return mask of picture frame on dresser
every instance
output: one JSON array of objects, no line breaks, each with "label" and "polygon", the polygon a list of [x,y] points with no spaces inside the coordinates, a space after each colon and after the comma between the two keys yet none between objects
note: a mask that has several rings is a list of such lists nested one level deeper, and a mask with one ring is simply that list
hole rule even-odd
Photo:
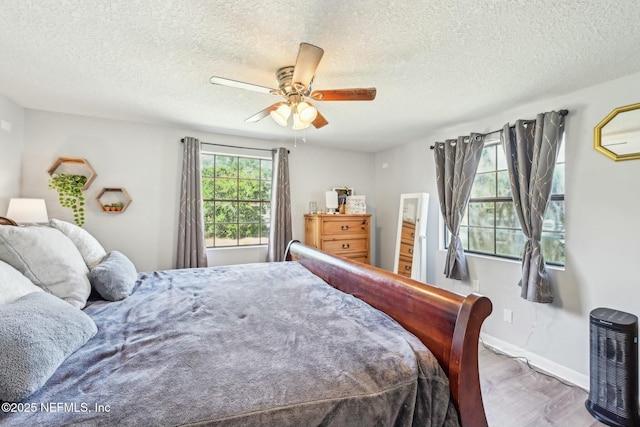
[{"label": "picture frame on dresser", "polygon": [[366,196],[362,195],[354,196],[346,196],[345,211],[346,214],[362,214],[366,213]]},{"label": "picture frame on dresser", "polygon": [[350,187],[346,186],[342,187],[336,187],[332,188],[332,190],[338,193],[338,203],[339,205],[346,204],[347,197],[349,196],[353,196],[355,193],[354,189]]}]

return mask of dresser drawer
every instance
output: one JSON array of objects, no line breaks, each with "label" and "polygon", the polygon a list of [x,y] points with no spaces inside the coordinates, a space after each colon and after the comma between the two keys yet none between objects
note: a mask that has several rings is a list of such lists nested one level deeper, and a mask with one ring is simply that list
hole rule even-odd
[{"label": "dresser drawer", "polygon": [[340,235],[369,234],[369,228],[368,219],[358,218],[336,218],[336,220],[327,219],[323,219],[322,224],[322,235]]},{"label": "dresser drawer", "polygon": [[398,265],[398,274],[404,276],[411,278],[412,268],[412,263],[409,261],[407,261],[400,259]]},{"label": "dresser drawer", "polygon": [[413,244],[415,237],[415,224],[411,223],[407,221],[403,221],[403,224],[401,234],[401,241],[413,245]]},{"label": "dresser drawer", "polygon": [[412,260],[413,256],[414,247],[413,243],[409,244],[410,243],[401,242],[400,249],[400,253],[399,255],[401,258],[405,258],[409,260]]},{"label": "dresser drawer", "polygon": [[322,250],[330,253],[334,253],[343,255],[347,253],[360,252],[368,252],[367,239],[354,239],[344,238],[346,239],[341,239],[323,240],[322,245]]},{"label": "dresser drawer", "polygon": [[365,264],[369,264],[369,258],[368,256],[363,254],[355,255],[351,255],[341,254],[340,256],[347,258],[352,261],[360,262]]}]

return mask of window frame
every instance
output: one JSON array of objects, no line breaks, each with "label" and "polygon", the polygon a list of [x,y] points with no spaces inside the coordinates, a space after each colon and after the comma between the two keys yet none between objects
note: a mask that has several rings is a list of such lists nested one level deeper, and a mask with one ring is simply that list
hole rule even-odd
[{"label": "window frame", "polygon": [[[468,234],[463,241],[467,243],[463,248],[466,253],[494,258],[516,261],[522,261],[522,255],[516,256],[496,253],[498,249],[498,230],[514,230],[522,233],[521,227],[503,227],[497,225],[497,209],[496,205],[499,203],[514,203],[510,193],[508,196],[484,197],[470,197],[464,212],[464,216],[467,221],[463,220],[460,227],[466,227],[467,231],[471,229],[485,229],[493,231],[493,252],[487,252],[468,249],[470,238]],[[469,206],[473,203],[492,203],[494,208],[493,211],[493,226],[487,226],[469,225]],[[501,130],[487,135],[487,141],[483,149],[494,147],[498,150],[501,143],[500,136]],[[450,234],[443,219],[442,222],[443,248],[447,251],[450,239]],[[549,202],[556,202],[560,201],[564,204],[566,192],[565,181],[562,187],[564,191],[561,195],[558,193],[550,195]],[[498,173],[504,171],[504,169],[499,169],[497,156],[495,170],[487,172],[480,172],[483,174],[489,174],[493,173],[495,177],[496,193],[498,193]],[[563,268],[566,263],[566,255],[563,263],[545,260],[545,263],[551,266]],[[566,164],[566,160],[563,151],[556,161],[555,167]],[[543,228],[543,233],[555,232],[559,232],[563,234],[566,242],[566,224],[561,231],[546,229]],[[562,151],[565,147],[564,133],[560,142]],[[490,137],[495,134],[493,138]]]},{"label": "window frame", "polygon": [[[201,149],[201,168],[202,190],[201,197],[203,205],[205,228],[205,247],[212,250],[257,247],[264,247],[268,245],[270,222],[271,196],[271,189],[273,173],[273,164],[272,157],[220,152]],[[257,203],[260,222],[240,221],[241,217],[239,210],[239,205],[233,222],[216,222],[216,203]],[[236,231],[235,244],[216,245],[216,233],[218,224],[236,225]],[[235,158],[237,165],[237,173],[235,177],[221,177],[216,175],[217,157]],[[236,180],[236,198],[216,198],[216,179]],[[240,198],[240,181],[256,181],[259,189],[260,195],[257,200],[253,200]],[[241,159],[259,160],[258,173],[258,178],[241,178],[242,172],[240,165]],[[257,238],[260,243],[241,243],[242,239],[240,231],[242,225],[258,225],[258,234]],[[213,157],[212,175],[205,175],[204,161],[205,157]],[[204,197],[205,180],[212,180],[212,196],[207,198]],[[269,162],[271,171],[268,179],[262,179],[263,167],[263,162]],[[208,220],[206,204],[212,204],[213,220]],[[268,198],[263,197],[262,193],[265,184],[268,185]],[[208,226],[213,226],[213,232],[208,235]],[[266,221],[261,220],[267,215]]]}]

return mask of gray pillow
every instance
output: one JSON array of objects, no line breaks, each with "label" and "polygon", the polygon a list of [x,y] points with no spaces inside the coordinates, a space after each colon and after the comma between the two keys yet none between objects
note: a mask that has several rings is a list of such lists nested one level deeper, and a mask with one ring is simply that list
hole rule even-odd
[{"label": "gray pillow", "polygon": [[0,260],[0,306],[10,303],[23,296],[33,292],[42,292],[42,289],[36,286],[25,276],[10,265]]},{"label": "gray pillow", "polygon": [[68,356],[72,354],[96,334],[97,328],[93,320],[83,312],[52,295],[44,292],[35,292],[24,296],[9,304],[0,307],[0,347],[1,351],[0,364],[0,400],[11,402],[24,400],[44,384]]},{"label": "gray pillow", "polygon": [[137,272],[133,263],[123,254],[117,251],[111,251],[105,257],[102,262],[92,269],[90,275],[91,284],[104,299],[111,301],[116,301],[124,299],[130,295],[137,280]]},{"label": "gray pillow", "polygon": [[106,252],[102,245],[86,230],[72,223],[56,219],[52,219],[50,222],[50,226],[57,229],[67,236],[74,244],[80,253],[89,269],[92,269],[95,265],[99,264],[102,259],[106,254]]},{"label": "gray pillow", "polygon": [[91,291],[91,287],[88,276],[89,271],[81,255],[71,240],[57,229],[45,226],[29,226],[25,227],[7,226],[0,226],[0,260],[9,264],[24,275],[37,286],[79,308],[84,307]]}]

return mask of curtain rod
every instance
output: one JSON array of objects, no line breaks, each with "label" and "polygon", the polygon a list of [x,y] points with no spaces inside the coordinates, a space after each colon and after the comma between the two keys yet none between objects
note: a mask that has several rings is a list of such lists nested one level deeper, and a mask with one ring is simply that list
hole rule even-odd
[{"label": "curtain rod", "polygon": [[[222,144],[212,143],[201,142],[202,145],[220,146],[224,147],[233,148],[262,151],[273,152],[277,151],[275,150],[277,149],[270,149],[256,148],[239,146]],[[183,138],[179,141],[184,144],[184,138]],[[287,152],[290,153],[289,149]]]},{"label": "curtain rod", "polygon": [[[559,113],[561,116],[565,116],[568,115],[569,111],[566,109],[562,109],[564,110],[560,110]],[[504,129],[499,129],[494,131],[493,131],[482,134],[479,135],[485,136],[494,133],[502,131]],[[525,122],[529,123],[537,121],[534,119],[531,120],[525,120]],[[432,151],[434,148],[433,144],[430,148]],[[513,127],[515,126],[511,126],[509,127]]]}]

